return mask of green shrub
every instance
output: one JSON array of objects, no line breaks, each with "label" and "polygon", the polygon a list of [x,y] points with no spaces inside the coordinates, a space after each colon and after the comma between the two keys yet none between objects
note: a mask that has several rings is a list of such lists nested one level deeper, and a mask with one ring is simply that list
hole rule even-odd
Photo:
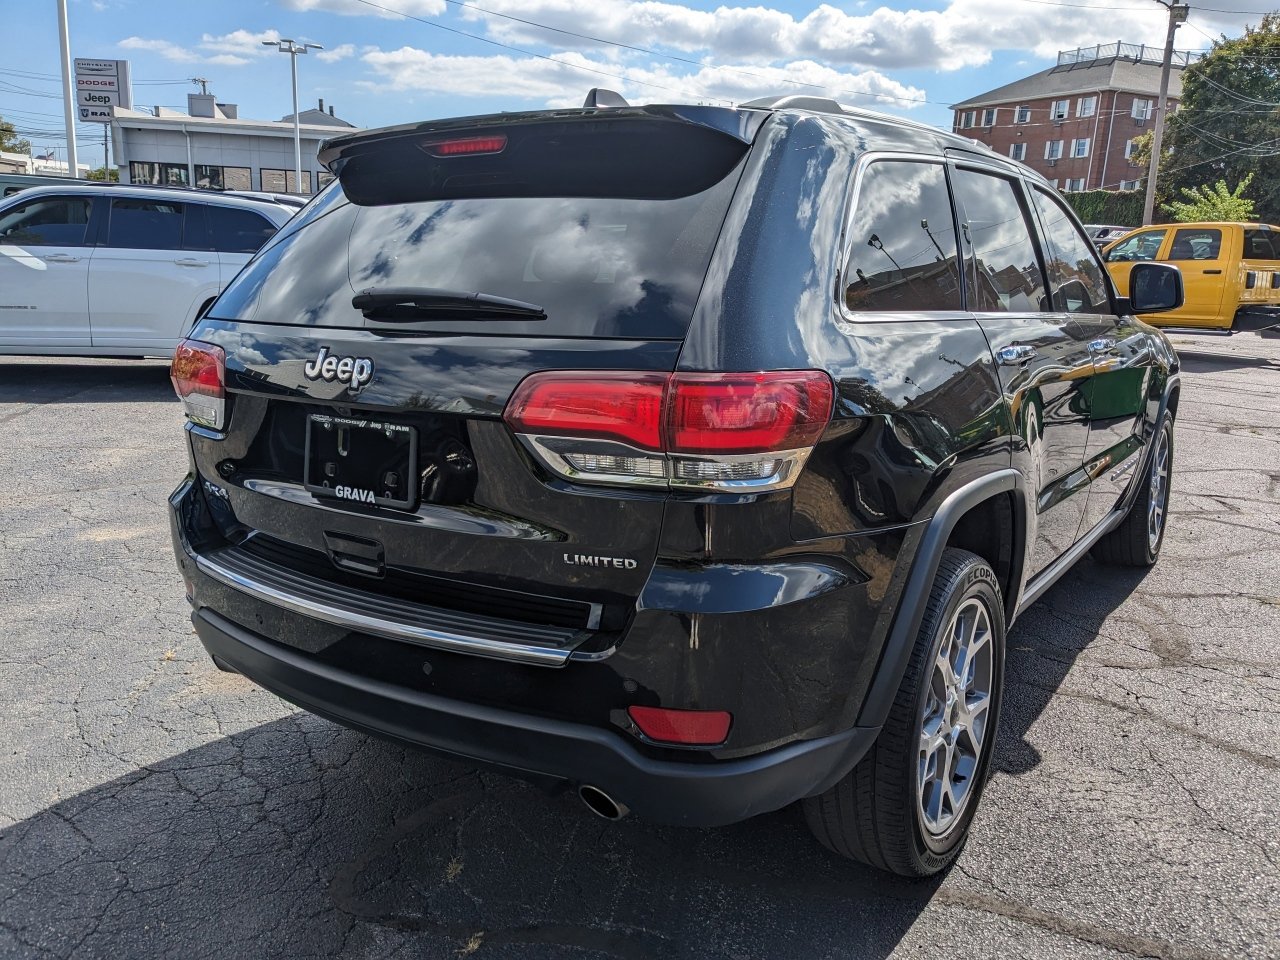
[{"label": "green shrub", "polygon": [[1141,226],[1145,196],[1143,190],[1119,191],[1092,190],[1088,191],[1064,193],[1063,197],[1074,210],[1083,222],[1089,224],[1103,224],[1133,227]]}]

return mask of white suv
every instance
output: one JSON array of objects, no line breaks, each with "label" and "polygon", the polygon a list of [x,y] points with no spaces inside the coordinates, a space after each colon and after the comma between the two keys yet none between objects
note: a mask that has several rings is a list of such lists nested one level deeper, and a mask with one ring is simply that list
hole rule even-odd
[{"label": "white suv", "polygon": [[169,356],[194,321],[263,243],[295,212],[280,204],[190,190],[64,183],[30,188],[0,202],[0,355]]}]

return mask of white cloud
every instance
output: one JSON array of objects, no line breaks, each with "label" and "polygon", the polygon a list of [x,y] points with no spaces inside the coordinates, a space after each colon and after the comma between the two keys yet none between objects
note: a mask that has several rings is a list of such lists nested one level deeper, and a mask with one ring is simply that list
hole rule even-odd
[{"label": "white cloud", "polygon": [[[593,59],[576,51],[557,55],[554,61],[530,57],[442,55],[404,46],[398,50],[365,52],[363,59],[379,79],[376,87],[400,91],[418,91],[459,96],[489,96],[541,101],[552,107],[580,106],[588,88],[601,85],[620,92],[633,102],[664,102],[698,100],[737,102],[785,90],[853,99],[857,94],[876,94],[885,106],[910,107],[925,96],[922,90],[897,82],[876,71],[844,72],[805,59],[776,66],[706,66],[680,71],[667,64],[623,65],[613,61]],[[799,87],[786,81],[798,81],[811,86]],[[874,103],[871,98],[859,98],[859,102]]]},{"label": "white cloud", "polygon": [[[842,66],[951,69],[986,63],[997,50],[1032,50],[1043,56],[1063,47],[1112,41],[1118,36],[1132,42],[1162,42],[1165,18],[1161,8],[1128,10],[1097,4],[1098,14],[1075,7],[1057,7],[1012,0],[954,0],[942,10],[876,8],[853,15],[824,2],[799,19],[783,11],[762,6],[698,10],[662,0],[596,0],[586,5],[577,0],[487,0],[485,8],[565,30],[648,48],[658,46],[688,53],[705,51],[720,60],[762,63],[807,59]],[[488,35],[505,42],[591,49],[599,45],[463,7],[462,17],[484,23]]]},{"label": "white cloud", "polygon": [[158,54],[168,60],[184,63],[197,63],[226,66],[239,66],[249,63],[251,58],[275,51],[262,45],[262,40],[277,40],[281,37],[277,30],[268,30],[257,33],[241,29],[222,35],[204,34],[196,47],[185,47],[170,41],[132,36],[120,41],[118,45],[124,49],[143,50]]},{"label": "white cloud", "polygon": [[324,62],[334,62],[348,58],[354,55],[356,49],[353,44],[347,43],[338,46],[334,48],[316,52],[315,55],[318,59]]},{"label": "white cloud", "polygon": [[322,11],[351,16],[379,16],[384,18],[399,19],[401,14],[416,16],[437,16],[446,10],[445,0],[373,0],[372,4],[362,3],[357,0],[281,0],[284,6],[297,12]]}]

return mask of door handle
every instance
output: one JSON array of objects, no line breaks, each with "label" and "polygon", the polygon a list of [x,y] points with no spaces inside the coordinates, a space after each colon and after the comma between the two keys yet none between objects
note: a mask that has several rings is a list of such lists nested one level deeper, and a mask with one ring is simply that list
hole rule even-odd
[{"label": "door handle", "polygon": [[1020,365],[1028,362],[1037,356],[1035,348],[1029,345],[1011,345],[1000,348],[997,352],[997,359],[1001,365]]},{"label": "door handle", "polygon": [[81,257],[64,254],[49,254],[41,258],[48,262],[61,263],[73,263],[81,261]]},{"label": "door handle", "polygon": [[1219,269],[1204,269],[1202,272],[1207,275],[1221,275],[1223,270]]},{"label": "door handle", "polygon": [[1088,343],[1088,348],[1091,352],[1101,354],[1114,352],[1116,345],[1116,339],[1108,337],[1101,337],[1093,340]]},{"label": "door handle", "polygon": [[176,258],[173,262],[178,265],[192,267],[201,267],[208,266],[211,261],[192,258]]}]

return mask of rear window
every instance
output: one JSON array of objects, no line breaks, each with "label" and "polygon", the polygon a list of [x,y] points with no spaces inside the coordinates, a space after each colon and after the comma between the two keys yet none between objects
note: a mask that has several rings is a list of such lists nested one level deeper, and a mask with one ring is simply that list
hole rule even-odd
[{"label": "rear window", "polygon": [[1274,231],[1257,229],[1244,229],[1244,259],[1275,261],[1280,260],[1280,237]]},{"label": "rear window", "polygon": [[[535,304],[545,311],[547,319],[455,319],[414,322],[414,332],[627,338],[678,338],[684,335],[738,179],[745,144],[713,156],[672,154],[654,175],[653,196],[636,196],[636,183],[622,184],[612,163],[616,150],[634,148],[633,138],[598,137],[594,162],[605,173],[577,192],[614,195],[540,195],[553,188],[569,193],[562,171],[525,170],[518,184],[498,177],[491,159],[481,165],[461,157],[447,180],[447,196],[410,202],[343,205],[269,245],[232,283],[211,311],[213,317],[237,321],[359,327],[370,325],[350,301],[360,291],[399,288],[422,288],[484,294]],[[378,200],[385,201],[396,194],[384,183]],[[456,196],[468,183],[478,196]],[[395,163],[408,164],[411,158],[396,151]],[[405,183],[402,169],[388,179]]]}]

